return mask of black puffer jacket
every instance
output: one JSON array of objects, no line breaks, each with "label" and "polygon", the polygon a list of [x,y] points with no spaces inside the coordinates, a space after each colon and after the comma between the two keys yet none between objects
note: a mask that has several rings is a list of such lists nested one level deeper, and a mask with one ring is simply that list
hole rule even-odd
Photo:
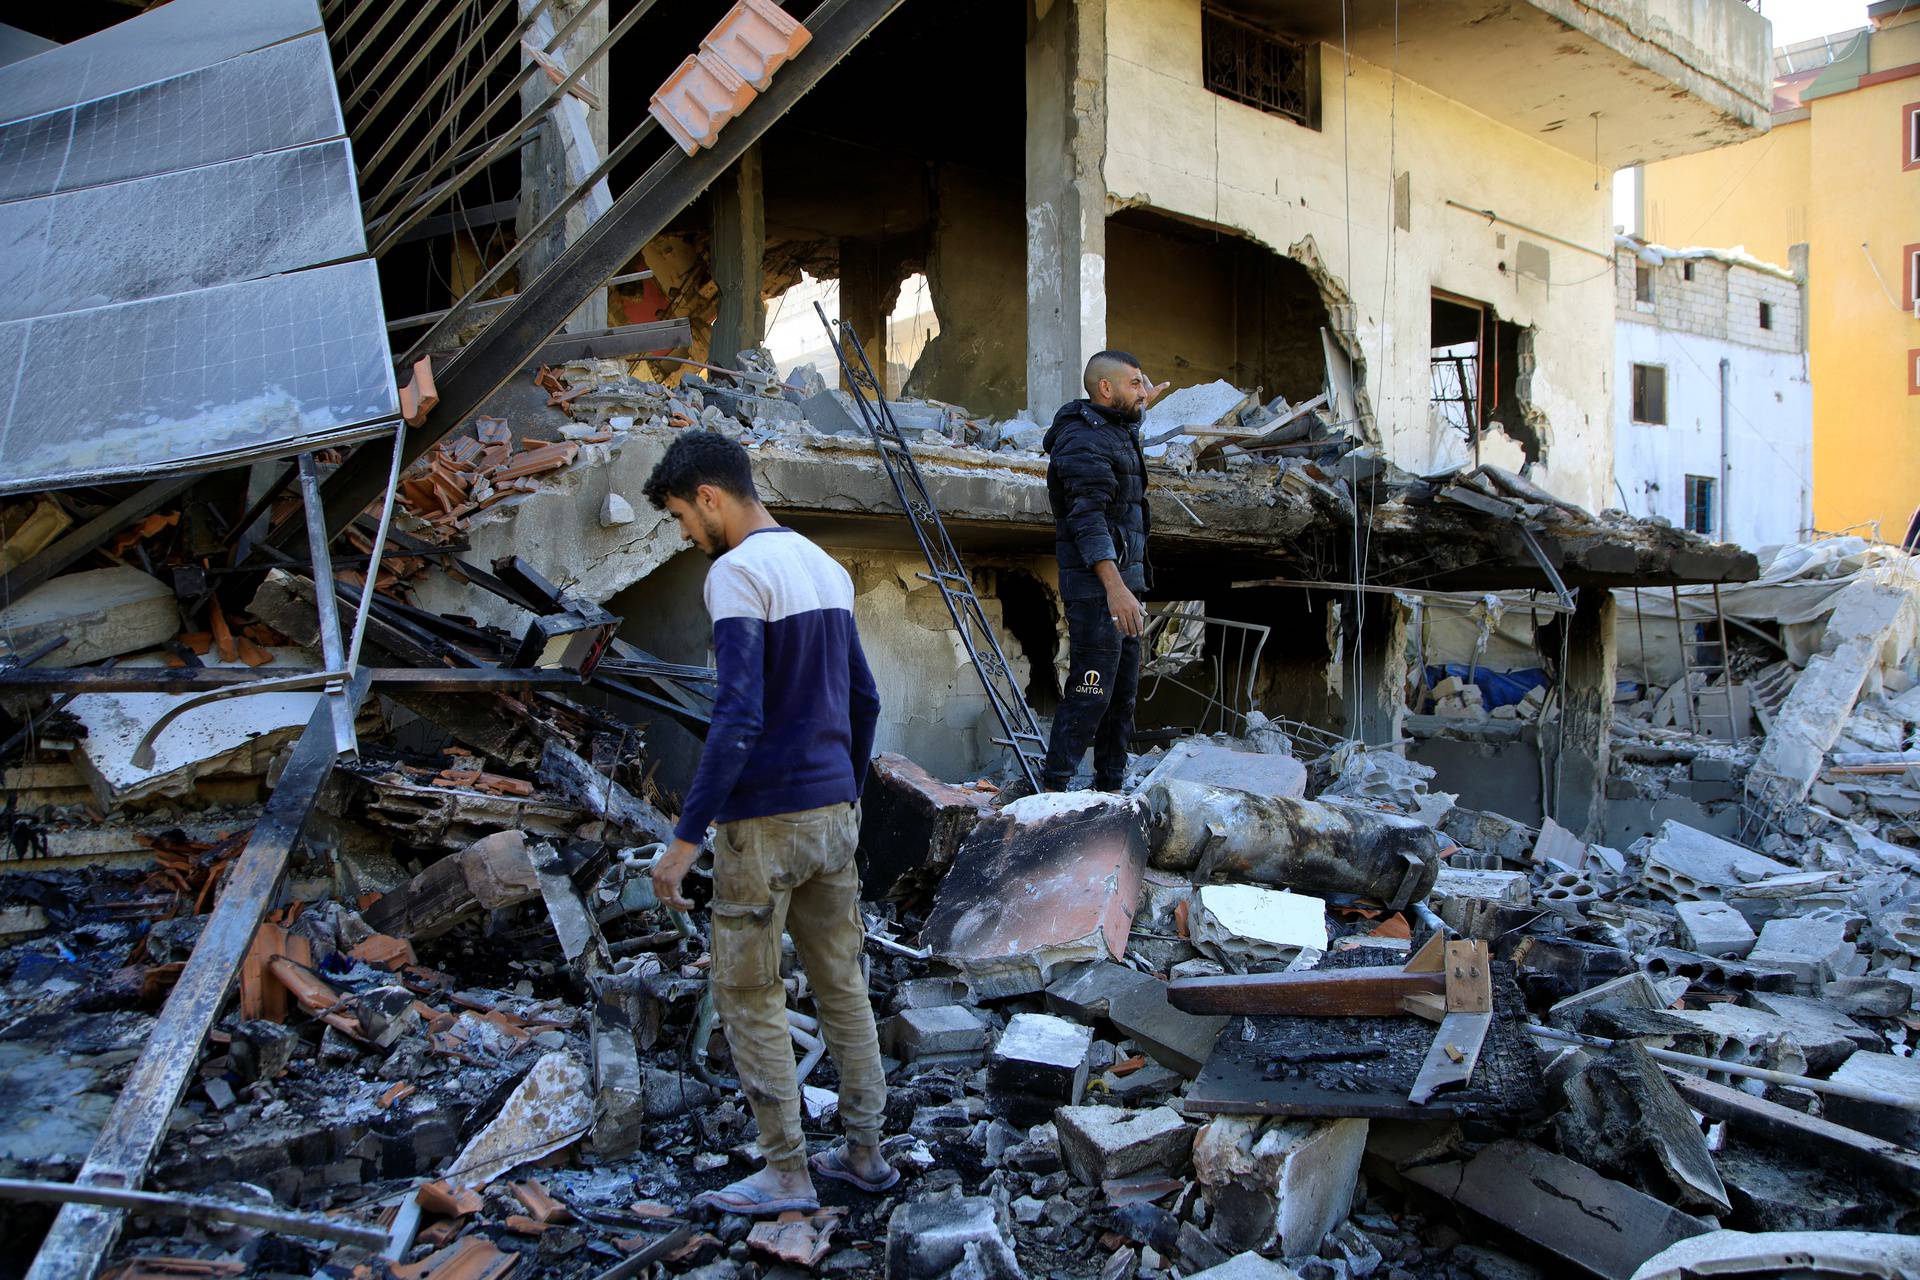
[{"label": "black puffer jacket", "polygon": [[1050,455],[1047,476],[1063,599],[1101,598],[1106,592],[1091,566],[1102,560],[1114,560],[1125,584],[1137,594],[1151,584],[1151,567],[1147,549],[1151,520],[1146,497],[1146,470],[1138,426],[1114,419],[1087,399],[1064,404],[1043,440],[1043,450]]}]

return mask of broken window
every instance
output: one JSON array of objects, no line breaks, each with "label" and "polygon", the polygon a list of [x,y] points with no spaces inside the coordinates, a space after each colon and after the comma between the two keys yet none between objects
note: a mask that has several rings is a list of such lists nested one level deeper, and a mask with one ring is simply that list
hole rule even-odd
[{"label": "broken window", "polygon": [[1484,303],[1437,291],[1433,293],[1430,333],[1431,404],[1434,416],[1452,429],[1462,432],[1477,450],[1486,428],[1495,422],[1526,449],[1529,460],[1538,456],[1538,440],[1526,423],[1519,401],[1517,380],[1520,357],[1521,327],[1502,320]]},{"label": "broken window", "polygon": [[1633,364],[1632,369],[1632,417],[1635,422],[1663,425],[1667,422],[1666,405],[1666,368],[1655,365]]},{"label": "broken window", "polygon": [[1687,475],[1685,479],[1685,527],[1692,532],[1704,535],[1712,535],[1714,527],[1715,480],[1711,477]]},{"label": "broken window", "polygon": [[1634,294],[1636,302],[1650,304],[1654,301],[1653,280],[1652,268],[1644,264],[1635,264],[1635,283]]},{"label": "broken window", "polygon": [[1310,128],[1319,128],[1317,59],[1312,47],[1303,45],[1236,18],[1206,8],[1202,15],[1202,51],[1204,82],[1209,91],[1270,113],[1280,115]]},{"label": "broken window", "polygon": [[1765,300],[1758,303],[1759,314],[1758,319],[1759,327],[1764,330],[1771,330],[1773,326],[1772,321],[1772,311],[1771,304]]}]

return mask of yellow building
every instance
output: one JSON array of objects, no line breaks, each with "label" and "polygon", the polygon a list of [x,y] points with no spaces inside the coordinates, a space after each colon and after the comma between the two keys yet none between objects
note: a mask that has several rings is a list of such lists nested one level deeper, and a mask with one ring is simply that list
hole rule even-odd
[{"label": "yellow building", "polygon": [[1743,246],[1758,259],[1792,263],[1807,275],[1807,338],[1814,398],[1814,520],[1820,530],[1877,531],[1885,541],[1902,541],[1920,504],[1920,7],[1911,0],[1886,0],[1868,6],[1870,26],[1834,39],[1814,66],[1801,67],[1809,46],[1777,51],[1773,130],[1749,142],[1650,164],[1643,173],[1642,234],[1673,246]]}]

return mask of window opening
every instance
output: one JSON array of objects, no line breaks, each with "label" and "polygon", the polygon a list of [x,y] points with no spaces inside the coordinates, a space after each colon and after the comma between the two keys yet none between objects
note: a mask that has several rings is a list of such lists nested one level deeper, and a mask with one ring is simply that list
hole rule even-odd
[{"label": "window opening", "polygon": [[1318,61],[1313,48],[1285,38],[1257,26],[1208,8],[1202,11],[1202,53],[1204,82],[1207,90],[1258,109],[1285,117],[1309,128],[1319,129]]},{"label": "window opening", "polygon": [[1694,281],[1694,262],[1688,261],[1682,264],[1683,279],[1688,282]]},{"label": "window opening", "polygon": [[1635,301],[1641,303],[1652,303],[1654,299],[1652,268],[1643,264],[1636,264],[1635,269]]},{"label": "window opening", "polygon": [[1685,479],[1685,525],[1690,532],[1710,536],[1714,531],[1715,480],[1711,477],[1687,475]]},{"label": "window opening", "polygon": [[1904,108],[1905,127],[1903,131],[1903,169],[1920,168],[1920,103],[1911,103]]},{"label": "window opening", "polygon": [[1484,431],[1495,424],[1521,445],[1531,460],[1539,456],[1539,440],[1528,424],[1518,393],[1521,338],[1521,326],[1500,320],[1490,307],[1477,301],[1437,291],[1432,296],[1430,336],[1430,403],[1436,420],[1466,436],[1477,458]]},{"label": "window opening", "polygon": [[1666,425],[1666,368],[1655,365],[1633,364],[1632,369],[1632,418],[1637,422],[1658,425]]},{"label": "window opening", "polygon": [[1764,330],[1771,330],[1773,326],[1772,321],[1772,311],[1771,304],[1765,300],[1758,303],[1759,314],[1758,319],[1759,327]]}]

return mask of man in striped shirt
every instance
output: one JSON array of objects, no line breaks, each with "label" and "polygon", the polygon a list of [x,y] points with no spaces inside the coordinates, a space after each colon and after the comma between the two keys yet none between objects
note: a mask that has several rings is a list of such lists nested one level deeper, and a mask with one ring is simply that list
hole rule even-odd
[{"label": "man in striped shirt", "polygon": [[[703,592],[712,623],[718,692],[706,743],[671,843],[651,874],[660,901],[685,910],[680,888],[711,823],[716,825],[710,985],[741,1086],[757,1121],[765,1169],[694,1200],[724,1212],[759,1216],[819,1207],[809,1171],[874,1192],[890,1188],[900,1177],[878,1153],[886,1091],[873,1014],[861,962],[864,939],[855,856],[860,799],[881,704],[854,625],[852,581],[844,569],[804,537],[777,524],[758,499],[746,452],[717,432],[687,431],[676,438],[644,486],[650,503],[674,516],[684,537],[713,561]],[[780,964],[782,933],[789,934],[814,991],[822,1036],[840,1075],[839,1110],[847,1141],[808,1159]]]}]

